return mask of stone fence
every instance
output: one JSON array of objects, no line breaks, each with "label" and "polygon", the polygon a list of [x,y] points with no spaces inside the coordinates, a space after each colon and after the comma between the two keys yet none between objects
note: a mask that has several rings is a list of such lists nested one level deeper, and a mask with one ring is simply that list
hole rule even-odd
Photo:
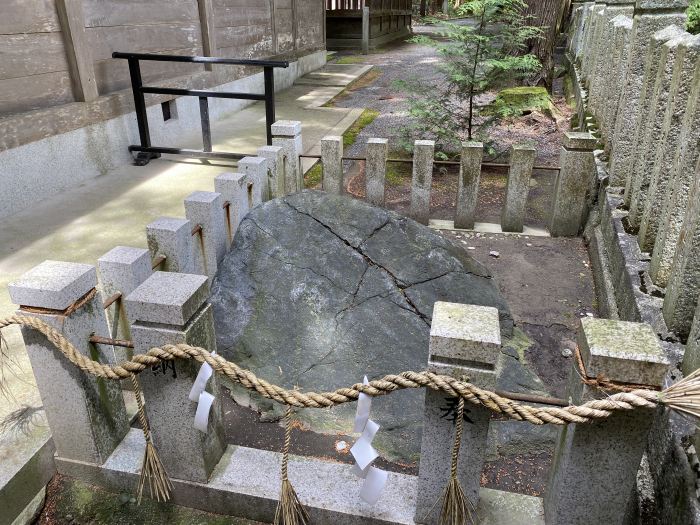
[{"label": "stone fence", "polygon": [[[611,0],[574,3],[567,49],[575,80],[581,130],[590,130],[599,140],[602,148],[596,152],[596,165],[602,185],[596,209],[586,231],[597,282],[597,289],[602,312],[608,317],[650,323],[669,352],[688,374],[700,364],[700,131],[700,35],[689,35],[685,30],[686,0]],[[683,433],[667,431],[660,437],[669,448],[659,447],[650,441],[650,462],[657,493],[677,499],[676,509],[688,508],[688,515],[667,517],[673,522],[684,522],[691,513],[700,522],[695,490],[685,489],[684,475],[691,470],[681,454]]]},{"label": "stone fence", "polygon": [[[299,159],[301,125],[295,122],[278,122],[274,127],[274,145],[261,148],[258,156],[241,159],[237,173],[223,173],[215,179],[215,191],[197,191],[185,199],[185,218],[162,217],[146,227],[148,249],[116,247],[97,260],[97,265],[45,261],[10,285],[10,294],[23,316],[36,316],[59,330],[81,352],[104,363],[118,363],[133,353],[142,354],[157,345],[185,343],[216,351],[212,306],[208,303],[210,282],[236,238],[237,227],[250,209],[275,196],[299,190],[302,180]],[[633,507],[635,482],[655,414],[650,408],[618,413],[594,423],[562,426],[545,499],[479,488],[491,416],[485,408],[471,405],[458,463],[458,475],[463,488],[485,522],[560,525],[623,522]],[[280,491],[279,470],[281,454],[225,444],[217,376],[210,378],[205,390],[215,398],[195,429],[198,405],[188,399],[199,372],[195,360],[164,363],[139,376],[155,445],[173,482],[173,503],[271,523]],[[146,441],[139,430],[130,428],[120,384],[94,378],[67,363],[46,338],[25,328],[24,339],[56,447],[57,471],[120,493],[136,488]],[[422,450],[418,477],[391,472],[380,498],[373,506],[358,499],[364,481],[353,473],[352,467],[314,458],[291,457],[289,474],[315,525],[436,523],[439,506],[434,505],[449,477],[454,423],[442,416],[445,396],[430,390],[426,393]],[[478,387],[493,389],[501,369],[501,333],[497,309],[463,304],[435,303],[425,366],[430,370],[455,377],[466,377]],[[578,340],[585,374],[659,389],[664,384],[670,364],[652,328],[646,324],[583,318]],[[414,182],[416,216],[425,219],[433,143],[417,143]],[[385,140],[370,143],[368,198],[380,204]],[[340,192],[338,139],[330,138],[322,142],[326,173],[324,188]],[[580,162],[575,155],[590,156],[590,138],[570,135],[563,151],[562,176]],[[603,395],[582,382],[576,364],[566,399],[578,404]],[[462,192],[473,186],[482,147],[466,144]],[[517,150],[526,160],[512,163],[511,172],[526,178],[532,163],[531,150]],[[578,224],[584,192],[580,189],[576,201],[571,224]],[[470,209],[467,197],[461,211]]]},{"label": "stone fence", "polygon": [[[320,160],[323,168],[322,189],[328,193],[342,194],[346,192],[345,174],[342,160],[365,160],[365,194],[368,202],[378,206],[384,206],[388,162],[410,162],[412,166],[411,201],[409,215],[418,222],[441,227],[470,230],[475,228],[477,221],[476,212],[482,168],[482,163],[484,147],[481,142],[463,142],[459,161],[435,161],[435,143],[431,140],[418,140],[414,142],[414,151],[412,160],[388,158],[389,147],[387,138],[370,138],[366,145],[366,159],[344,158],[342,137],[329,136],[322,139]],[[587,219],[591,197],[598,190],[593,152],[597,142],[590,133],[567,132],[561,148],[559,168],[539,168],[557,171],[549,232],[555,236],[576,236],[580,234]],[[526,210],[532,174],[535,167],[535,148],[527,145],[516,145],[511,148],[506,190],[506,197],[501,216],[500,232],[522,233],[526,231]],[[433,171],[437,163],[459,165],[458,189],[453,221],[430,221],[431,196]]]}]

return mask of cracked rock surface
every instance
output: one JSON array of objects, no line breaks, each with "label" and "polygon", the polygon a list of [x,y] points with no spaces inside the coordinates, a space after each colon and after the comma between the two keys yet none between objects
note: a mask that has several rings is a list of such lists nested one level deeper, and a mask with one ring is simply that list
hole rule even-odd
[{"label": "cracked rock surface", "polygon": [[[486,268],[438,233],[407,218],[353,199],[310,190],[266,203],[250,212],[240,225],[231,250],[221,265],[211,290],[219,352],[270,381],[288,387],[324,391],[360,382],[366,374],[370,379],[407,370],[424,370],[427,362],[429,334],[433,303],[440,300],[498,307],[505,336],[512,332],[512,318],[505,302]],[[395,460],[415,460],[419,451],[423,398],[423,391],[405,391],[374,399],[371,417],[383,426],[374,443],[385,457]],[[299,415],[316,430],[326,432],[351,431],[355,406],[350,405],[326,410],[303,410]]]}]

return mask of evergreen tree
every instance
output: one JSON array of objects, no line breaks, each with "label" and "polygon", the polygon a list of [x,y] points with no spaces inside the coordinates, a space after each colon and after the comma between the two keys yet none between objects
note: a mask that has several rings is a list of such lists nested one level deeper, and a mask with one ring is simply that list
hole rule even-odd
[{"label": "evergreen tree", "polygon": [[436,37],[420,35],[413,38],[412,42],[434,47],[442,58],[439,67],[444,75],[444,81],[437,85],[418,79],[403,81],[399,83],[409,94],[410,114],[413,118],[411,135],[432,136],[444,146],[458,146],[463,137],[469,140],[482,133],[494,117],[477,119],[476,97],[487,91],[532,76],[542,65],[533,54],[521,54],[529,40],[540,37],[542,33],[539,28],[527,25],[527,19],[523,14],[526,4],[521,0],[469,0],[456,8],[458,16],[468,18],[467,23],[434,21],[438,24]]}]

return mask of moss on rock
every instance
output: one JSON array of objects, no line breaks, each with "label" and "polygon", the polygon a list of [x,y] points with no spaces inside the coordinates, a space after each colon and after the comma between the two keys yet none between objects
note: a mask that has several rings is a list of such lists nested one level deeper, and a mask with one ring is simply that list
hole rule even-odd
[{"label": "moss on rock", "polygon": [[526,86],[505,89],[499,92],[496,98],[487,108],[487,113],[497,115],[501,117],[517,117],[534,111],[538,111],[549,114],[552,110],[553,104],[548,92],[545,87],[532,87]]},{"label": "moss on rock", "polygon": [[52,523],[106,525],[250,525],[263,525],[258,522],[227,516],[209,513],[168,503],[159,503],[145,497],[139,506],[134,496],[126,493],[120,494],[112,493],[68,477],[56,476],[49,487],[46,506],[37,523],[41,525],[47,525]]}]

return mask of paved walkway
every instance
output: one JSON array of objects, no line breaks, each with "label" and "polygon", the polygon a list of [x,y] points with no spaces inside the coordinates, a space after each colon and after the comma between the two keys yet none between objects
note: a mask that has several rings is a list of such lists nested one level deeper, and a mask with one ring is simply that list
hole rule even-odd
[{"label": "paved walkway", "polygon": [[[214,177],[222,172],[235,170],[234,164],[215,161],[209,162],[164,156],[144,167],[124,166],[68,192],[57,195],[3,221],[0,231],[0,317],[12,314],[15,310],[7,292],[7,284],[42,261],[49,259],[94,264],[101,255],[118,245],[146,247],[145,226],[160,216],[184,216],[183,199],[196,190],[214,191]],[[303,121],[303,146],[306,153],[320,153],[320,139],[326,135],[342,135],[362,113],[362,109],[321,107],[338,94],[351,82],[369,70],[369,65],[330,65],[317,72],[311,73],[277,96],[277,118]],[[12,363],[12,370],[0,368],[0,379],[10,394],[9,399],[0,395],[0,422],[21,406],[40,406],[41,402],[18,328],[2,331],[8,344],[5,351]],[[254,154],[265,141],[265,109],[261,102],[212,124],[214,149]],[[29,434],[18,434],[16,430],[0,428],[0,496],[5,483],[48,438],[48,428],[38,425],[29,429]],[[197,122],[193,134],[179,146],[195,148],[202,146]]]}]

